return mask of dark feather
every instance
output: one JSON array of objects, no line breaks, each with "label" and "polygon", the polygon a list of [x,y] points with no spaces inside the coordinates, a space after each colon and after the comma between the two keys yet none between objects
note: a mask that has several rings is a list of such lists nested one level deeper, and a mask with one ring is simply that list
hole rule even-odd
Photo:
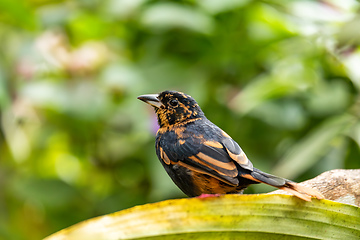
[{"label": "dark feather", "polygon": [[255,168],[254,167],[254,171],[251,172],[251,176],[263,183],[265,183],[275,187],[280,187],[284,185],[286,183],[286,179],[272,175],[271,174],[265,173]]}]

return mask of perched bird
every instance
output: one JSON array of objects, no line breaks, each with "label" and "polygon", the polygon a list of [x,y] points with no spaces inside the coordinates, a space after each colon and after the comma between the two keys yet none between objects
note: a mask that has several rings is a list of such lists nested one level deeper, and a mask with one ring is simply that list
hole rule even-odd
[{"label": "perched bird", "polygon": [[183,93],[174,91],[165,91],[158,94],[141,95],[137,98],[154,107],[160,127],[156,136],[156,153],[163,166],[168,174],[175,183],[184,193],[190,197],[198,196],[204,194],[216,194],[241,193],[249,184],[264,183],[286,191],[306,201],[310,201],[312,196],[323,200],[322,194],[313,189],[301,186],[298,184],[289,180],[266,173],[254,167],[238,144],[226,133],[206,118],[200,107],[192,97]]}]

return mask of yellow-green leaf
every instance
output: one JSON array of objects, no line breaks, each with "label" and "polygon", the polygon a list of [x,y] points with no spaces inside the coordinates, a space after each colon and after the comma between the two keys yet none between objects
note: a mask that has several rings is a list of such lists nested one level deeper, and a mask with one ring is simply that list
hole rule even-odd
[{"label": "yellow-green leaf", "polygon": [[327,200],[314,200],[308,203],[292,196],[282,195],[228,195],[217,197],[183,199],[171,200],[134,207],[126,210],[85,221],[63,230],[50,236],[45,240],[56,240],[95,239],[100,240],[131,239],[243,239],[249,240],[254,239],[342,239],[360,239],[360,208]]}]

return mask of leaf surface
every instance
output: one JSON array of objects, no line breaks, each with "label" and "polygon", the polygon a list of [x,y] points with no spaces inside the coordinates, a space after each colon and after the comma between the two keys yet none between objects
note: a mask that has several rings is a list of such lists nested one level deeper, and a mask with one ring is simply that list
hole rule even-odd
[{"label": "leaf surface", "polygon": [[314,200],[310,202],[303,201],[292,196],[282,195],[261,195],[228,195],[217,197],[183,199],[171,200],[138,206],[126,210],[84,221],[50,236],[44,240],[96,239],[100,240],[131,239],[244,239],[354,239],[360,239],[360,209],[354,206],[325,200]]}]

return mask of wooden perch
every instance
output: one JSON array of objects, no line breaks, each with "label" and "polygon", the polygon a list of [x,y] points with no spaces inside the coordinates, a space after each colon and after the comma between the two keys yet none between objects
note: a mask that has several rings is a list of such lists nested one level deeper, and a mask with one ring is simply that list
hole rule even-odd
[{"label": "wooden perch", "polygon": [[[360,169],[349,170],[339,169],[328,171],[312,179],[300,183],[300,185],[311,187],[317,190],[324,195],[325,199],[331,200],[342,203],[350,204],[355,206],[360,207]],[[289,194],[282,190],[277,190],[270,193],[271,194]]]}]

